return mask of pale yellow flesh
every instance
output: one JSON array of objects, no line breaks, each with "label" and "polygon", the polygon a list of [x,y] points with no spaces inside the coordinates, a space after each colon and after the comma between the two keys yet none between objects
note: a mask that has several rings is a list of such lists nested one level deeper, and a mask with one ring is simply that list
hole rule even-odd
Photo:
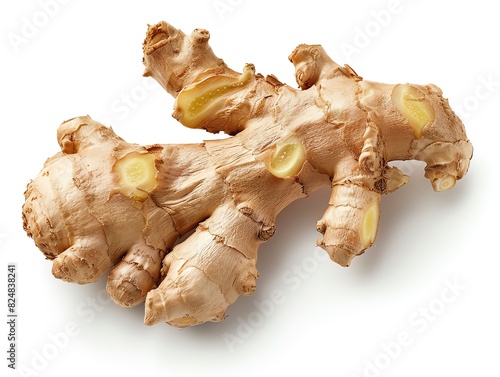
[{"label": "pale yellow flesh", "polygon": [[287,141],[277,146],[268,164],[269,171],[275,176],[281,178],[292,177],[298,174],[302,167],[306,159],[305,152],[302,143],[294,137]]},{"label": "pale yellow flesh", "polygon": [[131,153],[116,162],[113,168],[113,172],[119,176],[117,184],[120,191],[123,195],[133,198],[134,200],[141,201],[145,200],[150,192],[156,187],[156,178],[157,170],[155,166],[155,155],[147,154]]},{"label": "pale yellow flesh", "polygon": [[223,105],[225,97],[230,94],[245,87],[254,77],[254,71],[252,66],[247,65],[240,76],[237,78],[221,76],[213,76],[191,87],[188,87],[181,91],[177,98],[177,110],[180,115],[179,121],[185,126],[192,128],[196,128],[203,120],[212,115]]},{"label": "pale yellow flesh", "polygon": [[373,203],[368,206],[363,215],[359,234],[361,243],[365,248],[372,245],[376,238],[378,227],[380,212],[379,208],[380,206],[379,200],[375,200]]},{"label": "pale yellow flesh", "polygon": [[435,179],[437,180],[433,181],[433,186],[436,191],[446,191],[454,187],[456,183],[456,177],[455,177],[451,175],[444,176],[446,177]]},{"label": "pale yellow flesh", "polygon": [[392,93],[392,101],[397,110],[405,117],[412,128],[417,139],[422,136],[422,130],[428,125],[433,122],[435,118],[435,114],[430,102],[426,99],[425,94],[418,89],[409,85],[396,85]]}]

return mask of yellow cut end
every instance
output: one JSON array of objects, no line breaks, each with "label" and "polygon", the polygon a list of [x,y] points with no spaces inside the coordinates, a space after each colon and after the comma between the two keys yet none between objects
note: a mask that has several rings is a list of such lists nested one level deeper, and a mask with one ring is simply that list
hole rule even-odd
[{"label": "yellow cut end", "polygon": [[197,320],[197,319],[191,316],[187,316],[179,318],[168,321],[169,324],[174,327],[180,328],[184,328],[196,325],[201,323]]},{"label": "yellow cut end", "polygon": [[442,178],[438,178],[433,181],[432,183],[434,190],[438,192],[445,191],[452,189],[455,185],[457,180],[455,176],[451,175],[447,175]]},{"label": "yellow cut end", "polygon": [[294,137],[281,144],[278,144],[267,166],[269,171],[275,176],[281,178],[292,177],[298,174],[306,160],[305,151],[301,142],[295,137]]},{"label": "yellow cut end", "polygon": [[414,134],[417,139],[421,137],[423,128],[434,121],[435,117],[434,110],[423,92],[416,88],[406,84],[401,86],[401,84],[395,86],[392,93],[392,100],[394,105],[401,114],[405,117],[412,128],[413,128]]},{"label": "yellow cut end", "polygon": [[136,200],[141,201],[147,200],[148,194],[156,187],[156,178],[157,170],[155,164],[156,155],[150,154],[130,153],[116,162],[113,168],[113,172],[118,175],[118,187],[121,193]]},{"label": "yellow cut end", "polygon": [[177,119],[184,125],[190,128],[197,128],[203,120],[214,114],[218,111],[223,104],[227,96],[243,88],[249,84],[255,76],[255,71],[254,66],[249,64],[245,66],[242,74],[238,78],[223,76],[216,76],[210,77],[201,82],[185,88],[178,95],[176,101],[176,110],[174,114]]},{"label": "yellow cut end", "polygon": [[373,244],[375,240],[378,228],[380,213],[379,207],[380,207],[379,199],[376,199],[364,212],[361,224],[360,235],[360,241],[363,247],[367,248]]}]

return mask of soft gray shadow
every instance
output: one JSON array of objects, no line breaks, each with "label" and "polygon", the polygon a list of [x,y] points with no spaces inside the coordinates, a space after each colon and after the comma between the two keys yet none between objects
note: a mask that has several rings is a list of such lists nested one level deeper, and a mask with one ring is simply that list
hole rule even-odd
[{"label": "soft gray shadow", "polygon": [[[250,312],[255,310],[254,301],[261,302],[268,299],[274,289],[280,289],[282,283],[281,279],[283,272],[297,260],[301,260],[312,254],[316,244],[316,239],[321,235],[316,230],[316,223],[322,216],[327,207],[328,200],[330,195],[330,188],[326,187],[317,191],[307,198],[296,201],[282,211],[279,215],[276,222],[276,233],[271,239],[262,245],[259,250],[257,267],[259,271],[259,277],[256,291],[250,296],[241,296],[228,308],[226,320],[218,323],[208,323],[188,329],[193,336],[199,337],[201,341],[207,341],[206,337],[221,337],[224,332],[234,333],[240,325],[238,318],[246,318]],[[257,327],[254,331],[261,331]]]},{"label": "soft gray shadow", "polygon": [[[192,338],[202,344],[209,346],[222,343],[224,333],[235,334],[243,319],[247,318],[249,313],[256,310],[254,302],[261,302],[270,298],[272,290],[283,288],[282,276],[284,271],[295,263],[299,263],[315,251],[316,239],[321,235],[316,232],[316,221],[320,219],[326,209],[331,189],[326,187],[319,190],[308,198],[299,200],[288,207],[279,215],[276,224],[277,230],[275,235],[260,247],[257,266],[260,274],[256,292],[250,296],[242,296],[228,308],[226,320],[218,323],[207,323],[182,330],[172,328],[165,324],[154,325],[154,333],[168,339],[172,332],[182,331],[183,337]],[[386,272],[385,268],[388,262],[400,253],[410,253],[409,258],[432,258],[431,251],[426,255],[422,255],[422,250],[415,250],[410,247],[406,250],[391,250],[391,241],[395,235],[403,233],[410,245],[413,237],[420,237],[417,231],[408,233],[408,224],[412,215],[425,213],[425,218],[432,220],[433,216],[448,210],[468,196],[473,189],[472,176],[458,183],[454,189],[445,193],[435,193],[427,179],[423,175],[423,170],[417,169],[411,175],[411,182],[397,191],[383,197],[381,208],[381,220],[375,245],[353,261],[348,272],[352,274],[360,281],[369,281],[376,278],[377,274]],[[144,314],[144,304],[136,308],[117,312],[119,317],[127,315],[133,316],[135,321],[142,322]],[[104,279],[95,284],[95,292],[104,289],[105,283]],[[265,331],[265,326],[254,328],[256,332]],[[227,347],[219,347],[220,353],[227,353]],[[165,339],[165,345],[170,346],[171,342]],[[327,259],[324,263],[334,263]]]},{"label": "soft gray shadow", "polygon": [[[356,274],[367,279],[371,279],[371,275],[381,272],[386,264],[394,258],[400,258],[402,253],[410,260],[415,260],[419,258],[428,258],[430,264],[436,251],[431,246],[426,250],[411,247],[412,243],[426,236],[422,229],[427,227],[432,227],[432,222],[438,222],[435,226],[440,226],[439,222],[449,220],[455,215],[464,216],[464,203],[471,199],[472,195],[477,195],[477,183],[474,179],[475,173],[471,172],[451,190],[444,192],[435,192],[432,187],[430,181],[424,177],[423,164],[411,174],[411,181],[400,189],[383,197],[381,204],[381,217],[376,243],[361,256],[356,258],[351,265]],[[395,250],[393,241],[397,236],[406,238],[408,247],[403,250]],[[423,228],[414,228],[415,219],[420,219]]]}]

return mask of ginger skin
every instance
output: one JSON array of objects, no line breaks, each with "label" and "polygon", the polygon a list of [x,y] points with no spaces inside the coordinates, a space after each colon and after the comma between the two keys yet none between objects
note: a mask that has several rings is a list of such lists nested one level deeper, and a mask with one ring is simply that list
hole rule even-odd
[{"label": "ginger skin", "polygon": [[[255,290],[258,274],[256,265],[258,247],[275,233],[275,218],[286,206],[326,185],[333,187],[326,211],[316,226],[323,236],[318,242],[339,265],[346,266],[375,242],[378,227],[381,195],[395,190],[408,182],[409,178],[396,168],[387,166],[390,161],[417,159],[427,163],[426,176],[437,191],[451,188],[468,170],[472,149],[462,124],[435,85],[388,85],[365,81],[348,66],[341,66],[331,60],[320,45],[299,45],[289,58],[295,67],[299,91],[282,83],[275,77],[256,74],[253,65],[247,64],[241,73],[231,70],[212,51],[208,44],[209,32],[197,29],[189,36],[164,22],[149,27],[144,46],[145,75],[152,76],[175,98],[174,117],[186,126],[231,134],[230,138],[189,145],[163,145],[141,146],[125,142],[110,129],[87,117],[80,117],[64,122],[58,129],[58,139],[62,151],[47,161],[41,173],[27,187],[23,209],[24,227],[47,258],[53,260],[53,275],[64,280],[83,284],[95,281],[109,270],[107,292],[121,306],[133,306],[145,301],[145,324],[166,322],[173,326],[184,327],[224,319],[226,308],[242,294],[250,294]],[[178,239],[194,229],[194,233],[181,243]]]}]

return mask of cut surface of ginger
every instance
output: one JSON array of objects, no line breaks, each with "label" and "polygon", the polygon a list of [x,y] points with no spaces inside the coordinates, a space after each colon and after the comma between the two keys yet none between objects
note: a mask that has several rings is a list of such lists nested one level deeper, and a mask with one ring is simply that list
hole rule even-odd
[{"label": "cut surface of ginger", "polygon": [[413,128],[414,134],[417,139],[421,137],[423,128],[434,121],[435,117],[434,110],[422,91],[416,88],[406,84],[395,85],[392,94],[392,99],[393,103],[397,109],[407,120],[410,126]]},{"label": "cut surface of ginger", "polygon": [[292,177],[298,174],[302,167],[306,159],[305,151],[301,142],[295,136],[282,143],[277,145],[275,150],[268,164],[269,171],[275,176],[281,178]]},{"label": "cut surface of ginger", "polygon": [[149,193],[156,187],[156,178],[157,170],[155,164],[155,155],[152,154],[130,153],[116,162],[113,168],[113,172],[118,175],[118,179],[117,183],[119,191],[124,195],[132,198],[138,201],[143,201],[148,198]]},{"label": "cut surface of ginger", "polygon": [[247,64],[244,69],[243,72],[239,77],[213,76],[205,80],[190,87],[184,88],[178,96],[176,103],[176,116],[183,125],[190,128],[197,128],[203,120],[214,114],[224,103],[225,99],[230,95],[239,90],[247,86],[255,76],[255,69],[253,65]]},{"label": "cut surface of ginger", "polygon": [[376,238],[378,228],[380,213],[380,204],[378,199],[376,199],[369,206],[365,211],[362,220],[361,224],[361,228],[359,232],[361,244],[365,247],[368,247],[372,245]]}]

